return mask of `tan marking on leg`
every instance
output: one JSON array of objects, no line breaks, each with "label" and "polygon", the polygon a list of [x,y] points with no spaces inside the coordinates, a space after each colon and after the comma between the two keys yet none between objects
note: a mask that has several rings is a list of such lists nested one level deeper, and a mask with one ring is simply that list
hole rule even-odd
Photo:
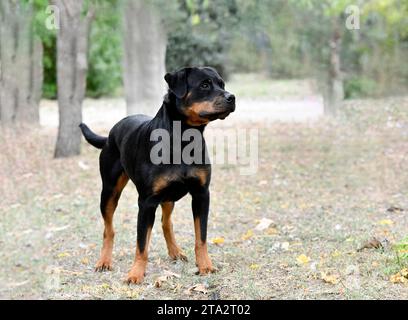
[{"label": "tan marking on leg", "polygon": [[118,180],[115,188],[116,192],[120,196],[121,193],[128,182],[129,181],[129,177],[124,173],[122,173]]},{"label": "tan marking on leg", "polygon": [[122,191],[126,185],[129,179],[125,173],[122,173],[118,180],[113,192],[105,207],[104,220],[104,224],[105,226],[103,236],[103,245],[101,250],[100,257],[95,266],[95,271],[99,271],[112,270],[112,255],[114,239],[115,232],[113,226],[113,216],[120,196]]},{"label": "tan marking on leg", "polygon": [[199,179],[200,185],[204,186],[207,183],[209,172],[207,169],[201,168],[195,168],[197,169],[193,169],[191,175]]},{"label": "tan marking on leg", "polygon": [[201,237],[200,219],[196,218],[194,219],[195,235],[195,248],[196,262],[198,269],[199,275],[203,275],[207,274],[211,272],[215,272],[216,270],[212,265],[211,259],[210,258],[208,254],[207,243],[202,241]]},{"label": "tan marking on leg", "polygon": [[171,215],[174,208],[174,202],[165,202],[161,204],[162,210],[162,228],[168,250],[168,253],[171,258],[175,260],[180,259],[187,262],[187,258],[184,254],[179,246],[177,245],[173,229],[173,225],[171,219]]},{"label": "tan marking on leg", "polygon": [[143,252],[140,252],[138,244],[137,243],[136,249],[136,253],[134,262],[132,267],[127,276],[127,283],[131,284],[129,283],[139,284],[143,282],[146,268],[148,260],[148,249],[150,242],[152,228],[150,226],[147,231],[145,247]]},{"label": "tan marking on leg", "polygon": [[165,188],[168,184],[168,179],[167,179],[164,177],[158,177],[153,183],[153,191],[156,195],[158,193]]}]

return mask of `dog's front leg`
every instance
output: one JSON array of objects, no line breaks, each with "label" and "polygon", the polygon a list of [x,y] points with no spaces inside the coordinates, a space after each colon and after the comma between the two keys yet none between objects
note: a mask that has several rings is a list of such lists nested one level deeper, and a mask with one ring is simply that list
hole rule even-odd
[{"label": "dog's front leg", "polygon": [[137,225],[137,237],[136,254],[134,262],[132,267],[128,274],[127,279],[127,283],[135,283],[139,284],[143,281],[148,260],[148,248],[150,240],[152,228],[154,223],[155,217],[155,212],[158,205],[145,200],[139,200],[139,209]]},{"label": "dog's front leg", "polygon": [[194,220],[195,234],[195,246],[196,264],[198,268],[198,272],[202,275],[210,272],[214,272],[215,270],[212,265],[212,263],[208,254],[207,243],[206,239],[207,237],[207,228],[209,208],[209,193],[208,188],[200,192],[192,194],[192,208]]}]

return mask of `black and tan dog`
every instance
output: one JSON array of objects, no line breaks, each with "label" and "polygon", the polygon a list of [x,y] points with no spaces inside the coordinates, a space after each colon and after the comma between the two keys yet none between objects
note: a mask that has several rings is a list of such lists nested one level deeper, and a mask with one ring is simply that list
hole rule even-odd
[{"label": "black and tan dog", "polygon": [[[177,121],[182,133],[189,129],[196,129],[202,139],[203,158],[206,148],[202,135],[205,127],[211,120],[224,119],[235,110],[235,96],[224,90],[224,82],[215,69],[209,67],[195,68],[185,68],[165,75],[169,90],[160,109],[154,118],[143,115],[136,115],[127,117],[118,122],[111,130],[108,137],[102,137],[95,134],[84,124],[80,125],[84,137],[92,145],[102,150],[100,156],[100,172],[102,180],[102,189],[100,207],[104,222],[103,245],[100,258],[96,265],[98,271],[108,270],[112,269],[112,255],[114,232],[112,220],[120,196],[129,179],[135,184],[139,195],[138,203],[139,209],[137,225],[137,236],[136,257],[127,277],[128,283],[139,283],[143,281],[148,258],[148,247],[152,228],[154,223],[156,209],[160,204],[162,208],[162,227],[169,255],[173,259],[187,259],[175,241],[171,219],[174,202],[180,199],[188,193],[192,195],[192,208],[194,221],[196,262],[200,274],[206,274],[214,271],[207,249],[206,240],[210,197],[209,188],[211,172],[211,165],[205,161],[187,164],[173,147],[174,138],[173,127]],[[151,141],[151,134],[156,129],[164,129],[170,133],[170,164],[153,164],[151,157],[151,150],[159,141]],[[190,142],[181,140],[181,149]]]}]

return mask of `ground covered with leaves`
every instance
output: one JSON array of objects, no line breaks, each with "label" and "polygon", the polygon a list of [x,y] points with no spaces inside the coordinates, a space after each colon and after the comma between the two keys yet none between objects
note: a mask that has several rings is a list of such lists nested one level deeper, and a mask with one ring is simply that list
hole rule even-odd
[{"label": "ground covered with leaves", "polygon": [[0,298],[84,299],[404,299],[408,299],[408,111],[408,98],[348,101],[336,119],[326,119],[316,123],[298,123],[250,124],[259,129],[259,169],[256,175],[244,176],[239,174],[240,167],[230,165],[213,166],[212,191],[209,228],[209,253],[219,272],[206,276],[195,276],[193,223],[189,196],[178,202],[175,209],[174,226],[177,240],[189,258],[187,262],[169,260],[160,225],[160,211],[156,215],[146,279],[142,285],[128,285],[123,282],[134,257],[136,236],[137,194],[134,187],[129,184],[123,194],[114,219],[116,230],[113,271],[101,273],[93,272],[101,245],[103,225],[99,210],[100,180],[98,170],[98,151],[84,143],[82,155],[71,159],[53,160],[52,154],[56,133],[54,129],[39,129],[14,133],[4,129],[1,133],[0,176]]}]

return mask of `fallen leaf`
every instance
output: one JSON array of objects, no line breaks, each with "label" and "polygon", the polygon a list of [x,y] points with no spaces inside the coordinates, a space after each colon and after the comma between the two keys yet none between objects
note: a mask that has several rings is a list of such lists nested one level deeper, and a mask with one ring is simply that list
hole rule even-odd
[{"label": "fallen leaf", "polygon": [[300,255],[296,258],[298,259],[296,259],[299,264],[305,264],[309,263],[310,259],[310,258],[303,254]]},{"label": "fallen leaf", "polygon": [[339,281],[339,277],[336,275],[331,275],[324,272],[321,272],[321,278],[324,282],[329,283],[334,285],[338,283]]},{"label": "fallen leaf", "polygon": [[175,277],[175,278],[179,278],[182,277],[178,274],[165,270],[167,271],[164,271],[165,274],[156,278],[154,284],[154,285],[156,288],[160,288],[164,282],[166,282],[172,278]]},{"label": "fallen leaf", "polygon": [[282,210],[283,209],[285,209],[289,208],[289,204],[287,203],[285,203],[281,205]]},{"label": "fallen leaf", "polygon": [[372,239],[366,242],[358,249],[356,250],[359,252],[363,250],[364,249],[378,249],[383,247],[382,244],[377,238],[373,237]]},{"label": "fallen leaf", "polygon": [[64,269],[60,269],[59,272],[59,273],[64,274],[72,275],[73,276],[78,276],[83,274],[83,272],[77,271],[68,270]]},{"label": "fallen leaf", "polygon": [[225,238],[223,237],[215,237],[217,238],[213,238],[212,241],[213,244],[218,244],[216,245],[223,244],[225,242]]},{"label": "fallen leaf", "polygon": [[287,251],[288,251],[290,246],[289,242],[282,242],[280,245],[281,249]]},{"label": "fallen leaf", "polygon": [[177,293],[180,292],[181,287],[182,289],[182,284],[178,283],[178,285],[177,283],[173,290],[173,292]]},{"label": "fallen leaf", "polygon": [[129,290],[126,291],[126,294],[128,298],[134,299],[138,299],[139,296],[139,292],[138,291],[129,289]]},{"label": "fallen leaf", "polygon": [[408,283],[408,268],[404,268],[399,272],[393,275],[391,275],[390,280],[393,283]]},{"label": "fallen leaf", "polygon": [[392,225],[394,222],[392,220],[388,219],[385,219],[378,221],[378,224],[383,225]]},{"label": "fallen leaf", "polygon": [[267,233],[265,234],[271,235],[275,235],[279,234],[279,232],[276,228],[272,227],[268,228],[265,232]]},{"label": "fallen leaf", "polygon": [[67,252],[64,252],[57,255],[58,258],[63,258],[68,257],[71,255]]},{"label": "fallen leaf", "polygon": [[184,293],[190,295],[193,291],[205,294],[209,293],[208,292],[207,286],[204,284],[197,284],[188,288]]},{"label": "fallen leaf", "polygon": [[261,267],[257,264],[252,264],[248,267],[251,267],[249,268],[253,270],[257,270]]},{"label": "fallen leaf", "polygon": [[168,280],[168,276],[164,275],[165,276],[160,276],[156,278],[154,282],[154,286],[157,288],[160,288],[164,282],[166,282]]},{"label": "fallen leaf", "polygon": [[386,210],[389,212],[401,212],[405,210],[399,207],[393,206],[392,206]]},{"label": "fallen leaf", "polygon": [[170,277],[181,278],[181,275],[167,270],[164,271],[165,275],[166,275]]},{"label": "fallen leaf", "polygon": [[245,233],[242,237],[241,236],[242,240],[247,240],[253,236],[253,232],[251,229],[247,231],[246,234]]},{"label": "fallen leaf", "polygon": [[110,288],[110,285],[108,283],[104,283],[101,285],[102,289],[106,289],[105,290]]},{"label": "fallen leaf", "polygon": [[92,289],[92,287],[88,285],[84,285],[81,287],[81,291],[86,292],[90,292]]},{"label": "fallen leaf", "polygon": [[332,257],[337,257],[341,256],[341,252],[336,249],[332,254]]},{"label": "fallen leaf", "polygon": [[86,265],[89,264],[89,259],[86,257],[85,257],[81,259],[81,263]]},{"label": "fallen leaf", "polygon": [[255,228],[255,230],[260,231],[262,231],[268,228],[273,222],[271,219],[266,218],[262,218],[258,224]]}]

